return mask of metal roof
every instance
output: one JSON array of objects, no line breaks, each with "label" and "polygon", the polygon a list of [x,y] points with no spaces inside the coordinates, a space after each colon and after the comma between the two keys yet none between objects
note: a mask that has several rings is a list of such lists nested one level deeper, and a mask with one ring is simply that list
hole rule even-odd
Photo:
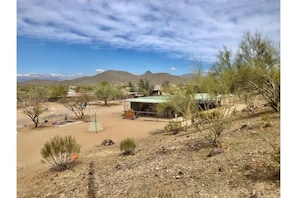
[{"label": "metal roof", "polygon": [[[165,100],[171,96],[169,95],[163,95],[161,96],[149,96],[145,97],[131,98],[125,99],[125,102],[133,102],[150,103],[162,103],[167,101]],[[200,100],[206,100],[210,99],[210,95],[207,93],[199,93],[195,95],[195,99]]]},{"label": "metal roof", "polygon": [[211,96],[207,93],[198,93],[195,95],[195,99],[200,100],[206,100],[211,99]]},{"label": "metal roof", "polygon": [[149,103],[161,103],[166,102],[166,98],[168,98],[168,96],[166,95],[164,96],[149,96],[145,97],[131,98],[125,99],[125,102],[134,102]]}]

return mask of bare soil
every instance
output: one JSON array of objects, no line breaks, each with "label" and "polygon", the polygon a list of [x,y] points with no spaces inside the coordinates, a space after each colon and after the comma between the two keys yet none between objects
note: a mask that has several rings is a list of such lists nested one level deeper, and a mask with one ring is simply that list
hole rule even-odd
[{"label": "bare soil", "polygon": [[[279,163],[272,159],[275,153],[274,145],[279,145],[280,135],[280,115],[272,112],[269,107],[260,107],[253,113],[240,111],[243,108],[238,108],[232,126],[222,134],[222,143],[223,153],[211,157],[207,157],[213,147],[204,137],[210,132],[204,129],[201,133],[191,127],[187,132],[180,132],[175,135],[164,130],[168,120],[142,118],[134,120],[123,119],[123,104],[117,103],[108,107],[97,105],[90,105],[86,112],[93,119],[96,111],[96,118],[102,125],[104,130],[97,133],[87,131],[91,122],[82,122],[61,127],[53,126],[49,123],[43,123],[40,128],[35,129],[29,124],[25,127],[19,127],[17,135],[17,197],[23,198],[28,197],[119,197],[251,197],[280,197]],[[72,135],[82,147],[79,158],[71,169],[59,172],[52,170],[50,166],[40,163],[41,156],[40,152],[44,142],[56,135]],[[137,145],[135,155],[122,156],[119,148],[120,141],[128,137],[134,138]],[[69,118],[74,119],[67,109],[57,104],[51,103],[49,107],[54,106],[56,115],[68,113]],[[18,127],[30,122],[18,109]],[[109,146],[101,146],[103,139],[111,139],[116,143]],[[50,113],[45,112],[44,116]]]}]

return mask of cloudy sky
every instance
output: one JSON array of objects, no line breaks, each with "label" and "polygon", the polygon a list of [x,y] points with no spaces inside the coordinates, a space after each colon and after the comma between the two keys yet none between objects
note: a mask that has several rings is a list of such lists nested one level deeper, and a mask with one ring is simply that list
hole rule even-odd
[{"label": "cloudy sky", "polygon": [[122,70],[137,74],[142,74],[148,70],[154,73],[163,72],[179,75],[192,72],[190,65],[191,61],[197,59],[202,60],[204,69],[208,68],[224,45],[235,51],[244,31],[257,31],[278,43],[280,39],[280,0],[274,0],[214,0],[210,1],[204,0],[153,0],[149,1],[127,0],[112,0],[108,1],[96,0],[53,0],[49,1],[33,0],[19,1],[17,3],[17,76],[30,76],[41,77],[51,76],[57,79],[73,78],[79,76],[94,75],[105,70]]}]

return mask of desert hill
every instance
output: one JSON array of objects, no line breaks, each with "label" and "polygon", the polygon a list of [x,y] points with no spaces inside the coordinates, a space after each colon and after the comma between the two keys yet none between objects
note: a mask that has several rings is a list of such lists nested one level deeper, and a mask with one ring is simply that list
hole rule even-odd
[{"label": "desert hill", "polygon": [[53,85],[57,84],[66,85],[74,85],[78,86],[95,85],[103,81],[107,81],[114,84],[120,84],[118,85],[127,84],[130,80],[134,84],[138,83],[140,79],[148,79],[151,85],[159,85],[168,80],[170,84],[186,84],[190,83],[194,75],[189,75],[177,76],[166,73],[153,73],[148,71],[141,75],[137,75],[127,72],[123,71],[111,70],[107,70],[107,71],[97,74],[93,76],[87,76],[69,80],[55,81],[57,80],[45,80],[37,79],[31,80],[24,82],[18,82],[19,85],[28,85],[32,84],[45,85]]},{"label": "desert hill", "polygon": [[[208,156],[213,147],[205,138],[209,133],[208,129],[198,131],[194,128],[174,134],[163,129],[167,122],[152,120],[145,120],[145,117],[134,120],[121,119],[121,113],[122,104],[109,107],[96,106],[100,120],[105,130],[97,134],[84,132],[89,123],[84,123],[62,127],[45,127],[35,130],[24,128],[18,132],[18,140],[17,193],[17,198],[40,197],[135,197],[139,198],[156,197],[200,197],[204,198],[213,197],[231,197],[258,198],[263,197],[280,198],[280,182],[278,172],[279,165],[276,160],[276,149],[279,144],[280,132],[280,115],[273,112],[266,106],[256,109],[253,113],[245,111],[236,111],[231,126],[222,133],[222,143],[223,153],[212,156]],[[54,134],[64,135],[69,134],[73,135],[82,146],[82,150],[79,154],[79,158],[71,169],[59,172],[51,170],[50,166],[38,163],[40,156],[39,151],[44,141]],[[137,145],[135,155],[124,156],[120,154],[120,138],[134,137]],[[116,144],[108,146],[101,146],[102,140],[111,138]],[[21,162],[30,161],[29,166]],[[141,138],[139,134],[148,134]],[[35,159],[37,164],[31,164]]]}]

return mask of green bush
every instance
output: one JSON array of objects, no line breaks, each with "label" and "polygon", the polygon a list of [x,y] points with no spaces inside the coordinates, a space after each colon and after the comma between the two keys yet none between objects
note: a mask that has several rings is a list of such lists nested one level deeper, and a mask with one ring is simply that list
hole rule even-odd
[{"label": "green bush", "polygon": [[221,142],[220,142],[223,131],[224,131],[229,128],[230,128],[231,124],[231,121],[227,119],[221,118],[222,119],[213,120],[213,121],[210,126],[209,133],[206,137],[205,135],[206,140],[208,140],[213,146],[217,147],[221,147]]},{"label": "green bush", "polygon": [[81,146],[77,144],[75,138],[74,138],[70,136],[61,137],[59,136],[55,136],[55,137],[45,142],[44,146],[41,150],[41,155],[43,159],[41,160],[42,164],[47,162],[52,165],[55,169],[60,171],[63,170],[69,169],[72,163],[77,159],[77,154],[75,154],[80,152],[80,150]]},{"label": "green bush", "polygon": [[126,139],[121,141],[120,145],[120,149],[123,155],[133,155],[135,152],[136,145],[134,139],[130,138],[128,138]]},{"label": "green bush", "polygon": [[165,126],[165,130],[170,132],[174,132],[174,134],[176,134],[184,129],[182,126],[182,123],[181,122],[169,121],[169,123]]},{"label": "green bush", "polygon": [[200,131],[202,131],[202,129],[205,129],[209,131],[208,135],[205,136],[206,140],[214,146],[216,147],[220,147],[221,146],[221,142],[220,142],[222,135],[223,132],[227,129],[231,127],[233,113],[232,112],[229,116],[225,113],[229,111],[228,110],[225,106],[225,108],[219,108],[209,111],[198,112],[196,115],[198,119],[198,121],[195,125],[196,128]]}]

